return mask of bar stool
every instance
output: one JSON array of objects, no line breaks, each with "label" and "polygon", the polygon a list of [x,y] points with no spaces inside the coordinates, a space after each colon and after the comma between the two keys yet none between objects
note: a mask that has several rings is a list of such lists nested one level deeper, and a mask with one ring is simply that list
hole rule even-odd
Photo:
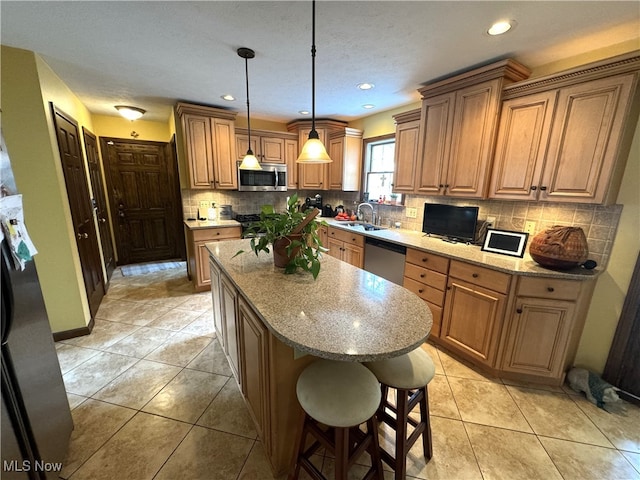
[{"label": "bar stool", "polygon": [[[383,422],[390,426],[396,431],[395,448],[395,457],[381,447],[381,457],[395,472],[395,480],[406,478],[406,457],[409,451],[420,435],[422,435],[423,453],[428,462],[432,457],[432,448],[427,386],[435,374],[435,367],[429,355],[420,347],[408,353],[397,357],[363,364],[375,374],[381,385],[381,402],[377,415],[378,421]],[[389,387],[396,389],[396,406],[389,402],[387,396]],[[420,407],[420,421],[415,420],[408,415],[418,403]],[[407,437],[409,423],[414,429],[412,433]],[[389,411],[396,415],[390,415]]]},{"label": "bar stool", "polygon": [[[335,480],[346,480],[349,469],[360,455],[367,450],[371,456],[372,466],[364,478],[368,479],[377,478],[383,480],[383,473],[378,440],[378,426],[376,414],[380,404],[381,392],[379,383],[369,369],[356,362],[344,362],[328,360],[318,360],[305,368],[298,378],[296,389],[298,400],[305,413],[301,430],[297,440],[297,457],[295,465],[288,478],[297,480],[301,466],[314,479],[325,479],[321,472],[311,463],[310,457],[321,445],[335,454]],[[313,438],[313,443],[305,450],[306,440],[309,433]],[[361,431],[359,426],[366,422],[366,432]]]}]

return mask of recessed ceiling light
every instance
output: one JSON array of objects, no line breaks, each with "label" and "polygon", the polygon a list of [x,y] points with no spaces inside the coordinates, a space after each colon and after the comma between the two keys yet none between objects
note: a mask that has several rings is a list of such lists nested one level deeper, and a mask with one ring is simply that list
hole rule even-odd
[{"label": "recessed ceiling light", "polygon": [[371,83],[361,83],[357,85],[357,87],[358,89],[365,90],[373,89],[375,85]]},{"label": "recessed ceiling light", "polygon": [[490,35],[500,35],[505,33],[511,29],[513,25],[513,21],[500,21],[495,23],[488,29],[487,33]]},{"label": "recessed ceiling light", "polygon": [[228,101],[234,101],[236,100],[234,96],[230,94],[226,94],[221,96],[222,99]]},{"label": "recessed ceiling light", "polygon": [[308,115],[311,113],[308,111],[304,110],[300,110],[298,113],[302,115]]},{"label": "recessed ceiling light", "polygon": [[375,105],[371,104],[366,104],[362,105],[362,108],[368,109],[372,109],[375,108]]}]

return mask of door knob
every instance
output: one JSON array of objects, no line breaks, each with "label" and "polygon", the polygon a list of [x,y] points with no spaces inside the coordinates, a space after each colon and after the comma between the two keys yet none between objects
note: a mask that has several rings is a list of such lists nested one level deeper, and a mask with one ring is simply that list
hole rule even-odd
[{"label": "door knob", "polygon": [[77,238],[80,239],[88,239],[89,235],[87,233],[81,234],[83,233],[77,233]]},{"label": "door knob", "polygon": [[106,223],[106,219],[102,217],[98,220],[102,223]]}]

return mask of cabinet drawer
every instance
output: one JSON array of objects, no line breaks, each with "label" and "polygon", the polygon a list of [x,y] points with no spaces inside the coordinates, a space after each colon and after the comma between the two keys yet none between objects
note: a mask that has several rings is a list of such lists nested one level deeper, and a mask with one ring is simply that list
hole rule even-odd
[{"label": "cabinet drawer", "polygon": [[449,268],[449,259],[419,250],[408,248],[406,254],[406,262],[420,266],[442,273],[446,275]]},{"label": "cabinet drawer", "polygon": [[486,268],[458,261],[451,261],[450,276],[460,279],[479,286],[503,293],[508,293],[511,275]]},{"label": "cabinet drawer", "polygon": [[225,239],[237,239],[241,238],[241,226],[233,227],[209,228],[192,230],[194,242],[203,241],[211,241]]},{"label": "cabinet drawer", "polygon": [[443,305],[444,299],[444,292],[430,286],[421,283],[411,279],[407,277],[404,277],[403,286],[414,293],[418,295],[422,299],[439,306]]},{"label": "cabinet drawer", "polygon": [[518,290],[518,295],[523,296],[571,300],[577,299],[580,293],[582,283],[578,281],[533,277],[521,277],[519,281]]},{"label": "cabinet drawer", "polygon": [[446,275],[409,263],[405,263],[404,275],[409,278],[421,283],[428,285],[443,291],[445,290],[447,278]]},{"label": "cabinet drawer", "polygon": [[328,237],[348,243],[354,245],[361,247],[364,247],[364,236],[347,231],[343,230],[337,228],[329,227],[328,232]]}]

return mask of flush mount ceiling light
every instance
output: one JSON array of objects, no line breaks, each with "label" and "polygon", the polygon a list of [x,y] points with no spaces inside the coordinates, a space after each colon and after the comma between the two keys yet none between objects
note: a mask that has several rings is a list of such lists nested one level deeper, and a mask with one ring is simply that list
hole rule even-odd
[{"label": "flush mount ceiling light", "polygon": [[370,83],[361,83],[356,86],[356,87],[361,90],[367,90],[372,89],[376,86],[374,84]]},{"label": "flush mount ceiling light", "polygon": [[140,108],[131,106],[118,105],[114,107],[119,111],[120,115],[129,120],[133,121],[138,119],[147,112],[145,110]]},{"label": "flush mount ceiling light", "polygon": [[248,150],[239,167],[239,169],[248,170],[262,170],[261,166],[251,149],[251,139],[250,116],[249,88],[248,71],[248,59],[255,57],[255,52],[248,48],[241,47],[237,51],[237,53],[240,57],[245,59],[245,70],[247,103],[247,116],[248,138]]},{"label": "flush mount ceiling light", "polygon": [[503,34],[510,30],[513,26],[514,22],[510,21],[500,21],[495,23],[488,29],[487,34],[494,36]]},{"label": "flush mount ceiling light", "polygon": [[226,101],[234,101],[236,100],[234,96],[230,94],[224,94],[226,95],[222,95],[221,98]]},{"label": "flush mount ceiling light", "polygon": [[315,37],[315,0],[312,0],[312,45],[311,49],[312,63],[312,127],[307,140],[302,149],[299,156],[296,161],[297,163],[310,164],[314,164],[331,163],[332,161],[327,152],[325,147],[320,140],[318,133],[315,128],[315,58],[316,54]]}]

